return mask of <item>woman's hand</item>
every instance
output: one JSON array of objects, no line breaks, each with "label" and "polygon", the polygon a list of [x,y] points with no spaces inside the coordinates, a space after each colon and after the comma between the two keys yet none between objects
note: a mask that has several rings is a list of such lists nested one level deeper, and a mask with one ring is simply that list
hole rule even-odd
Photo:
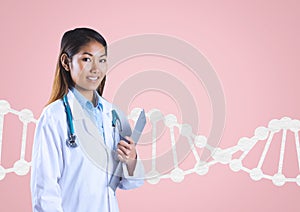
[{"label": "woman's hand", "polygon": [[129,137],[125,137],[125,138],[128,142],[121,140],[118,144],[117,150],[118,158],[120,161],[126,163],[129,175],[132,176],[136,165],[137,154],[135,146],[135,144],[131,138]]},{"label": "woman's hand", "polygon": [[135,160],[137,155],[135,145],[133,141],[130,137],[124,137],[126,138],[128,142],[124,141],[125,140],[120,140],[120,143],[119,141],[117,151],[119,160],[126,163],[130,162],[131,160]]}]

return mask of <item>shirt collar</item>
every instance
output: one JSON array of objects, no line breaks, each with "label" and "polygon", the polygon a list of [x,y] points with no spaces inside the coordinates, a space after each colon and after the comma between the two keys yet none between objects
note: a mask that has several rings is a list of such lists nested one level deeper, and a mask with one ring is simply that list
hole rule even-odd
[{"label": "shirt collar", "polygon": [[83,108],[86,108],[90,110],[93,108],[97,108],[103,111],[103,104],[102,104],[100,96],[97,91],[94,91],[94,95],[96,99],[96,106],[94,106],[92,102],[85,98],[76,88],[73,87],[69,90],[71,90],[75,97]]}]

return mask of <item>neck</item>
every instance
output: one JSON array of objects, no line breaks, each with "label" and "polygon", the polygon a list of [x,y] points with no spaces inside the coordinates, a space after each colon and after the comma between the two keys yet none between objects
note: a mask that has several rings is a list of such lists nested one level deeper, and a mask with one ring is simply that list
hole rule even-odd
[{"label": "neck", "polygon": [[85,90],[76,86],[75,87],[86,99],[90,101],[94,104],[94,92],[89,90]]}]

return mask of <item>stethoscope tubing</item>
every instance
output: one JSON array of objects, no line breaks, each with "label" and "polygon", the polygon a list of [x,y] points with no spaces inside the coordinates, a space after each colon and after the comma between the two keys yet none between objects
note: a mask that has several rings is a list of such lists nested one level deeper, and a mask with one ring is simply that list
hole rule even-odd
[{"label": "stethoscope tubing", "polygon": [[76,142],[76,137],[74,129],[73,120],[71,109],[66,95],[63,96],[63,101],[67,117],[67,121],[69,130],[69,135],[67,140],[66,141],[66,145],[69,147],[74,148],[78,146]]}]

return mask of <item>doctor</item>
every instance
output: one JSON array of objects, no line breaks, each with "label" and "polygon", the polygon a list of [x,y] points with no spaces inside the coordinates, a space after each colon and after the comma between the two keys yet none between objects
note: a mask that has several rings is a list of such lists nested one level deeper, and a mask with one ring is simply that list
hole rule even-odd
[{"label": "doctor", "polygon": [[[105,83],[107,66],[107,44],[103,37],[96,31],[86,28],[79,28],[65,32],[62,38],[60,52],[51,96],[47,106],[43,111],[36,127],[32,157],[31,186],[33,211],[48,212],[119,212],[115,191],[110,185],[114,177],[118,187],[122,189],[131,189],[143,185],[142,177],[143,173],[142,165],[137,161],[137,153],[134,143],[131,138],[127,137],[127,142],[120,140],[117,128],[112,126],[112,105],[101,97]],[[122,162],[123,172],[121,177],[112,174],[120,160]],[[71,112],[71,124],[66,115],[67,108],[64,104],[63,98],[67,101],[67,105]],[[72,133],[76,136],[73,145],[67,144]]]}]

